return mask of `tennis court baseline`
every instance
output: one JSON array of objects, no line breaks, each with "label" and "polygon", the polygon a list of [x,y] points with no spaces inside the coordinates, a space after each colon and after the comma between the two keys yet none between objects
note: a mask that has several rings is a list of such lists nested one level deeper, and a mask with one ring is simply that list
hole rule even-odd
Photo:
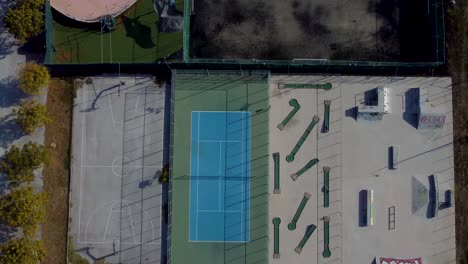
[{"label": "tennis court baseline", "polygon": [[250,235],[249,231],[250,217],[250,112],[241,111],[233,112],[207,112],[193,111],[191,115],[191,154],[190,177],[190,201],[189,240],[193,242],[248,242]]}]

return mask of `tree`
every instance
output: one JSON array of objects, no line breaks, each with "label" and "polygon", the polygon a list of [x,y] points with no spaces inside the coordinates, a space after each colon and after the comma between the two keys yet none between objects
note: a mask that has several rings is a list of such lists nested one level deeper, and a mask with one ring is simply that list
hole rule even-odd
[{"label": "tree", "polygon": [[10,193],[0,198],[0,220],[5,224],[12,227],[19,227],[23,228],[23,234],[28,238],[33,238],[36,234],[38,229],[38,225],[44,221],[45,215],[45,208],[47,201],[46,193],[42,192],[34,194],[32,187],[21,187],[14,190]]},{"label": "tree", "polygon": [[48,86],[50,79],[50,75],[46,67],[32,62],[27,62],[21,69],[19,75],[19,88],[26,93],[31,94],[39,94],[41,90],[41,87]]},{"label": "tree", "polygon": [[0,263],[5,264],[15,264],[19,263],[24,264],[35,264],[42,263],[45,258],[45,251],[41,240],[31,240],[24,238],[11,240],[0,246]]},{"label": "tree", "polygon": [[6,174],[9,180],[14,182],[18,184],[27,181],[31,181],[34,179],[33,170],[39,167],[44,163],[47,163],[48,159],[48,153],[44,146],[38,144],[30,141],[24,145],[21,149],[13,145],[8,151],[6,151],[3,157],[0,161],[0,171]]},{"label": "tree", "polygon": [[44,23],[43,12],[42,12],[44,5],[44,0],[18,0],[12,8],[8,10],[4,18],[4,22],[6,27],[8,31],[12,34],[22,43],[26,43],[28,38],[33,37],[39,35],[43,31]]},{"label": "tree", "polygon": [[51,122],[50,118],[49,118],[47,110],[45,106],[33,100],[29,100],[21,104],[19,108],[13,110],[13,114],[16,118],[17,123],[26,134],[32,134],[35,130],[35,129]]}]

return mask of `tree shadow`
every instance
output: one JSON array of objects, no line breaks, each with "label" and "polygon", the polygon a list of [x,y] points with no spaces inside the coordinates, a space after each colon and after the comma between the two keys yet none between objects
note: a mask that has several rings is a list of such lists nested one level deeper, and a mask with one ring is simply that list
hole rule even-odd
[{"label": "tree shadow", "polygon": [[46,43],[45,31],[37,36],[32,37],[28,38],[28,42],[18,48],[18,54],[23,55],[26,57],[26,61],[33,61],[37,63],[42,63],[44,60],[44,55],[46,51],[45,47],[46,47],[45,43]]},{"label": "tree shadow", "polygon": [[5,58],[8,55],[13,53],[14,49],[18,44],[15,41],[10,35],[6,33],[6,30],[1,27],[0,28],[0,60]]},{"label": "tree shadow", "polygon": [[[8,191],[12,189],[12,187],[13,187],[8,178],[6,174],[4,173],[0,173],[0,196],[4,194]],[[0,224],[0,230],[2,227],[1,222]],[[1,240],[0,243],[1,245]],[[0,232],[1,233],[1,230]],[[1,237],[1,234],[0,235]]]},{"label": "tree shadow", "polygon": [[1,224],[0,225],[0,244],[2,244],[6,242],[15,236],[15,234],[17,230],[16,228],[11,227]]},{"label": "tree shadow", "polygon": [[29,96],[19,89],[18,88],[18,80],[11,76],[9,76],[5,78],[0,80],[0,108],[5,108],[10,107],[16,105],[20,103],[22,99],[23,99]]},{"label": "tree shadow", "polygon": [[15,119],[11,118],[11,115],[7,115],[5,120],[0,120],[0,147],[7,149],[13,142],[19,139],[25,135],[23,131],[18,126],[15,121]]},{"label": "tree shadow", "polygon": [[[2,9],[0,9],[0,60],[3,59],[14,51],[14,47],[19,46],[19,45],[16,41],[13,36],[10,35],[4,25],[3,20],[4,14],[6,14],[6,10],[13,4],[11,3],[2,3]],[[6,1],[9,2],[11,1]]]},{"label": "tree shadow", "polygon": [[135,43],[142,48],[147,49],[149,49],[155,47],[155,43],[153,41],[151,37],[151,28],[146,25],[142,24],[138,19],[139,18],[131,18],[126,16],[122,16],[124,26],[126,31],[126,35],[131,38],[134,39]]}]

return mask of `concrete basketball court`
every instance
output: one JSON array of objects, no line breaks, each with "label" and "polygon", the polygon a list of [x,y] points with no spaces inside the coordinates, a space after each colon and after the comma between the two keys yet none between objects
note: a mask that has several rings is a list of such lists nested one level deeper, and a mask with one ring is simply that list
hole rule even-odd
[{"label": "concrete basketball court", "polygon": [[72,166],[70,204],[70,229],[69,236],[73,241],[75,251],[90,261],[104,259],[106,263],[160,263],[161,255],[161,213],[162,187],[157,180],[162,170],[164,109],[164,89],[157,86],[150,76],[132,77],[102,76],[83,80],[82,87],[77,91],[73,115],[72,156]]},{"label": "concrete basketball court", "polygon": [[[438,264],[455,262],[455,212],[453,202],[451,207],[440,210],[434,218],[428,218],[425,207],[414,210],[412,203],[416,199],[412,192],[415,181],[427,188],[429,175],[437,176],[437,189],[441,198],[447,189],[454,191],[452,97],[451,78],[336,76],[300,76],[272,75],[270,85],[270,154],[280,152],[280,194],[273,194],[274,168],[273,156],[270,162],[270,195],[269,206],[270,232],[269,263],[277,264],[290,263],[380,263],[380,258],[410,259],[421,258],[422,263]],[[447,115],[443,129],[418,130],[411,122],[404,118],[408,91],[413,88],[425,88],[428,94],[429,103]],[[363,121],[356,118],[353,110],[362,103],[366,92],[380,86],[390,88],[391,113],[385,114],[382,121]],[[359,221],[359,191],[370,189],[374,191],[374,224],[361,227]],[[321,119],[296,155],[295,161],[289,163],[285,160],[315,114]],[[278,89],[278,83],[332,83],[333,87],[330,91],[312,89]],[[296,230],[290,232],[286,226],[292,219],[305,192],[309,192],[311,196],[297,224]],[[280,259],[273,259],[273,225],[270,221],[275,217],[280,217]],[[293,108],[288,103],[291,98],[297,99],[302,108],[281,132],[277,126]],[[330,202],[328,209],[323,207],[323,166],[331,166],[329,186]],[[324,216],[330,216],[330,257],[325,258],[321,255],[324,248]],[[310,223],[318,226],[299,255],[294,251]],[[295,182],[289,177],[314,157],[321,161],[305,173]],[[322,133],[324,114],[324,100],[331,100],[330,129],[328,133]],[[399,146],[399,160],[397,169],[389,169],[389,146]],[[389,210],[396,213],[390,215]]]}]

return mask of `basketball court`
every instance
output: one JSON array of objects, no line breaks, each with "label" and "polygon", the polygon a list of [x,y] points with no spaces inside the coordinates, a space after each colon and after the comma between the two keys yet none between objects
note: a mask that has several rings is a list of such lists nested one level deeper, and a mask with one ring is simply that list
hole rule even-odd
[{"label": "basketball court", "polygon": [[70,205],[70,229],[69,238],[73,241],[75,252],[91,261],[104,259],[106,263],[159,263],[161,256],[161,214],[162,186],[158,181],[162,171],[164,119],[164,90],[156,86],[151,77],[131,77],[119,78],[110,76],[83,80],[82,88],[77,91],[74,110],[71,188]]}]

